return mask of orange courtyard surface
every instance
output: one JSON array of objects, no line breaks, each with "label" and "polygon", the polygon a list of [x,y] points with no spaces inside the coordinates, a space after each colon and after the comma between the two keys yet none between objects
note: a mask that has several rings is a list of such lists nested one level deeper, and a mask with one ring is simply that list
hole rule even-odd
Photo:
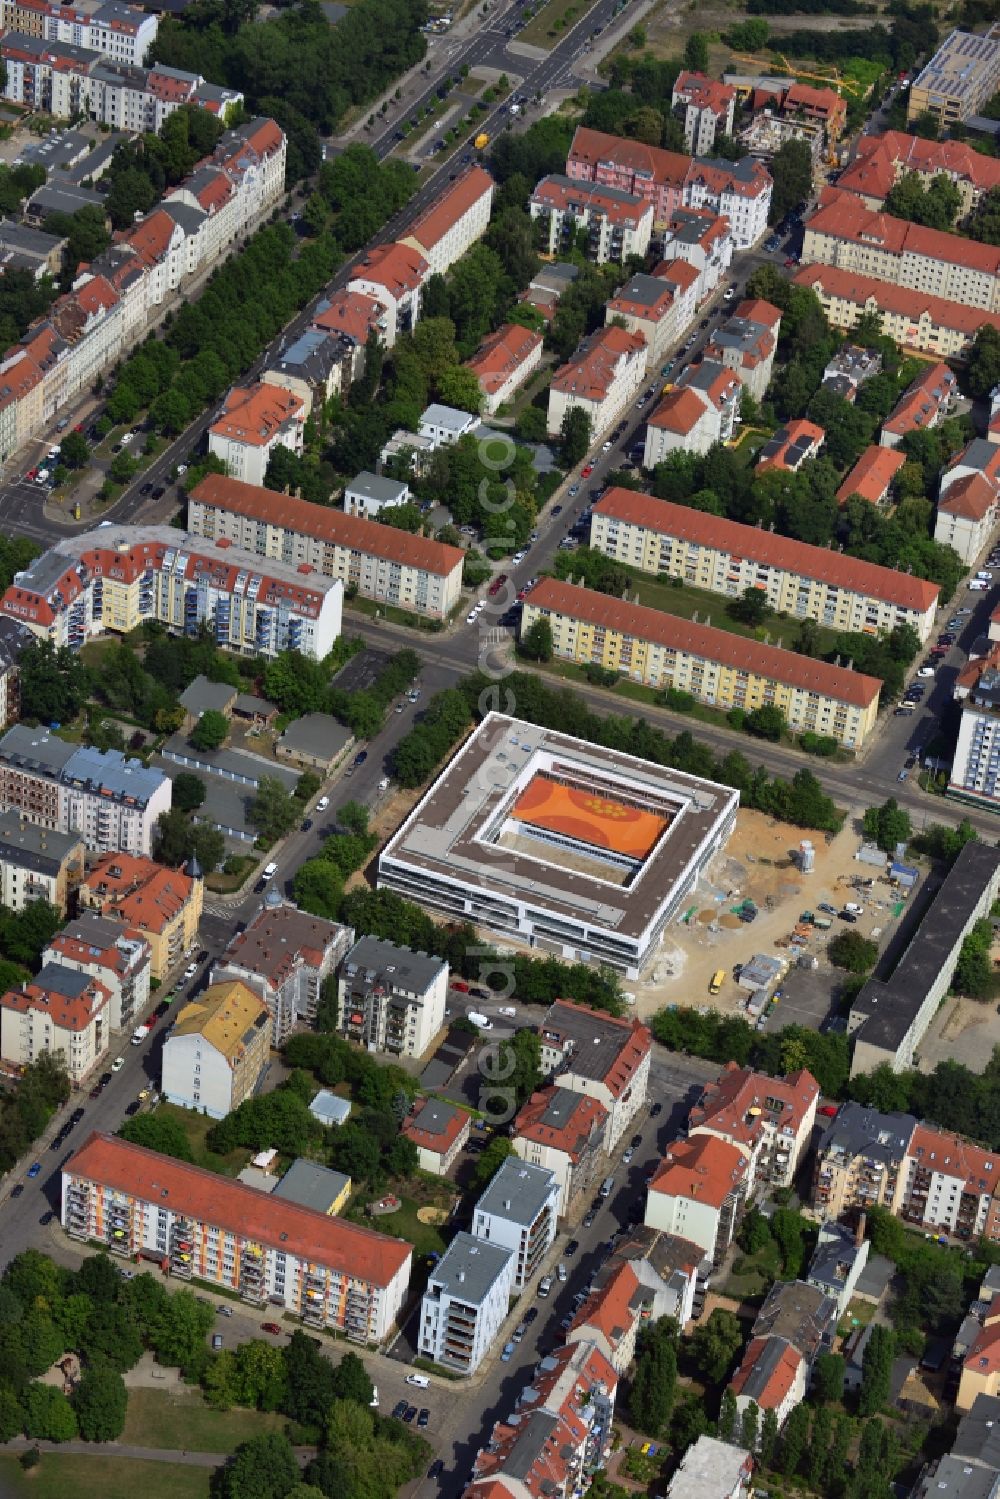
[{"label": "orange courtyard surface", "polygon": [[542,775],[537,775],[517,800],[512,815],[519,821],[555,832],[580,842],[639,860],[647,857],[668,825],[668,818],[628,805],[623,802],[564,786]]}]

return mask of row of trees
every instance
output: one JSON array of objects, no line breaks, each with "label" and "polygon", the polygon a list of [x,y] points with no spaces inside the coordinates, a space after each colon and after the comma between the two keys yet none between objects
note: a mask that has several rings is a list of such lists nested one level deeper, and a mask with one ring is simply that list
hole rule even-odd
[{"label": "row of trees", "polygon": [[364,867],[377,845],[377,838],[368,831],[368,808],[349,801],[338,813],[338,830],[325,839],[318,855],[303,862],[296,871],[293,882],[293,892],[298,906],[312,914],[332,920],[336,919],[342,903],[344,885],[354,872]]},{"label": "row of trees", "polygon": [[[44,1130],[55,1111],[65,1103],[70,1095],[70,1084],[61,1062],[47,1052],[42,1052],[35,1062],[29,1063],[20,1076],[16,1087],[4,1089],[0,1094],[0,1171],[6,1172],[12,1169]],[[19,984],[24,975],[18,968],[14,982]],[[8,977],[3,979],[5,988],[12,980]]]}]

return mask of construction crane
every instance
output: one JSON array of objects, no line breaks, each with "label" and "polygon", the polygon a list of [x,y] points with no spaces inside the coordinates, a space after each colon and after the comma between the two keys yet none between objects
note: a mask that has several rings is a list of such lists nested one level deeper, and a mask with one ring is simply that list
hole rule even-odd
[{"label": "construction crane", "polygon": [[[772,54],[779,65],[789,74],[792,81],[797,78],[811,81],[845,90],[855,96],[864,89],[859,81],[844,77],[836,67],[831,66],[831,71],[823,74],[804,70],[796,66],[782,54],[776,52]],[[734,61],[744,62],[757,67],[763,66],[762,60],[753,54],[733,54]]]}]

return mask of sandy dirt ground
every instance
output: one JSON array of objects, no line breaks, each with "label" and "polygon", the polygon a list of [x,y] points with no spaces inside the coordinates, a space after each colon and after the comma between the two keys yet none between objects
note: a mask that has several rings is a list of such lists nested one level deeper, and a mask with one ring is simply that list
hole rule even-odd
[{"label": "sandy dirt ground", "polygon": [[[872,876],[876,872],[854,860],[860,838],[850,823],[828,845],[821,834],[812,836],[816,867],[807,875],[798,867],[798,830],[755,811],[740,810],[735,831],[726,849],[714,860],[685,913],[665,931],[656,959],[642,981],[629,985],[636,994],[636,1013],[646,1017],[667,1004],[705,1004],[732,1013],[744,1007],[746,995],[731,978],[734,964],[747,962],[756,952],[794,960],[796,951],[786,945],[802,912],[825,902],[841,907],[846,899],[859,899],[850,889],[851,878]],[[885,940],[892,928],[886,886],[875,885],[856,928],[861,934]],[[833,984],[837,976],[825,959],[826,944],[843,927],[836,919],[828,932],[811,929],[804,951],[816,955]],[[760,912],[752,924],[743,924],[732,910],[745,899],[752,900]],[[719,996],[708,996],[712,974],[725,968],[727,977]]]},{"label": "sandy dirt ground", "polygon": [[919,1048],[918,1055],[919,1070],[930,1073],[941,1060],[951,1059],[961,1063],[977,1074],[981,1074],[992,1057],[993,1049],[1000,1044],[1000,1019],[995,1002],[974,1000],[950,995],[938,1009]]}]

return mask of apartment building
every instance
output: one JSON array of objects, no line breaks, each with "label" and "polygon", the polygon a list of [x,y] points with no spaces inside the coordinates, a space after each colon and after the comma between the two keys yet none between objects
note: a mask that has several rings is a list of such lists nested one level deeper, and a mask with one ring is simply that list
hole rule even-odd
[{"label": "apartment building", "polygon": [[950,771],[947,794],[957,800],[992,810],[1000,809],[1000,656],[995,645],[986,658],[968,663],[956,682],[955,695],[961,703],[961,716],[957,742]]},{"label": "apartment building", "polygon": [[734,315],[718,326],[710,336],[704,348],[704,359],[721,364],[735,373],[756,402],[762,402],[770,383],[781,323],[781,311],[772,304],[761,299],[748,299],[738,305]]},{"label": "apartment building", "polygon": [[589,419],[591,442],[610,429],[636,398],[643,384],[646,368],[646,346],[643,336],[612,326],[602,328],[584,338],[570,359],[555,372],[550,383],[547,413],[547,431],[553,437],[560,433],[565,416],[572,410],[581,409]]},{"label": "apartment building", "polygon": [[0,612],[25,624],[39,638],[78,650],[90,637],[108,632],[127,633],[154,618],[176,633],[191,633],[205,623],[220,647],[242,654],[271,657],[291,648],[315,660],[327,656],[341,633],[343,586],[341,580],[283,560],[269,560],[264,567],[257,549],[245,550],[225,539],[210,540],[166,526],[128,526],[118,531],[108,526],[66,537],[17,576],[0,601]]},{"label": "apartment building", "polygon": [[106,1019],[113,1032],[129,1031],[145,1011],[149,1001],[151,989],[150,944],[144,936],[92,912],[86,912],[55,935],[42,954],[42,963],[74,970],[98,980],[108,992]]},{"label": "apartment building", "polygon": [[732,135],[737,91],[731,86],[711,79],[702,73],[682,70],[675,81],[672,94],[672,109],[683,121],[686,152],[696,156],[710,155],[718,134]]},{"label": "apartment building", "polygon": [[329,299],[323,298],[317,304],[312,323],[313,328],[330,334],[351,348],[351,361],[348,385],[364,372],[366,348],[371,337],[378,337],[384,344],[389,314],[378,300],[359,292],[335,292]]},{"label": "apartment building", "polygon": [[811,659],[783,649],[734,636],[729,632],[619,600],[553,579],[544,579],[525,600],[521,630],[526,631],[540,618],[549,620],[556,658],[583,663],[592,662],[654,688],[686,690],[698,700],[723,709],[738,707],[751,711],[764,703],[778,707],[794,732],[811,731],[834,737],[846,748],[859,749],[875,727],[881,681],[851,670]]},{"label": "apartment building", "polygon": [[587,256],[596,263],[623,262],[633,256],[643,257],[648,250],[653,228],[653,207],[645,198],[615,187],[590,182],[582,183],[562,174],[551,174],[538,181],[529,201],[529,212],[533,222],[546,221],[546,231],[541,231],[543,253],[555,256],[573,247],[581,230],[587,231]]},{"label": "apartment building", "polygon": [[[959,1428],[959,1436],[970,1417],[979,1416],[980,1433],[970,1444],[987,1458],[991,1458],[994,1439],[992,1433],[994,1410],[1000,1390],[1000,1293],[994,1268],[990,1266],[980,1285],[976,1299],[970,1306],[954,1345],[951,1363],[960,1367],[958,1390],[955,1395],[955,1411],[966,1414]],[[964,1499],[972,1484],[988,1499],[993,1499],[1000,1485],[1000,1471],[992,1460],[986,1474],[978,1471],[978,1462],[944,1457],[932,1479],[929,1474],[918,1498],[923,1499],[930,1494],[953,1493],[957,1499]]]},{"label": "apartment building", "polygon": [[915,292],[921,297],[932,296],[992,313],[1000,313],[1000,248],[915,224],[868,208],[852,193],[829,187],[822,191],[817,208],[805,224],[802,264],[826,265]]},{"label": "apartment building", "polygon": [[81,909],[94,911],[132,932],[140,933],[149,944],[151,960],[151,976],[161,984],[192,949],[197,941],[203,906],[204,882],[200,868],[195,860],[190,871],[171,869],[151,859],[113,850],[100,856],[91,866],[81,884],[78,898]]},{"label": "apartment building", "polygon": [[[191,176],[170,190],[162,205],[129,229],[89,265],[79,266],[73,286],[0,357],[0,457],[8,461],[20,447],[54,421],[57,413],[113,366],[146,330],[151,313],[179,293],[186,278],[206,263],[217,264],[264,219],[284,192],[286,142],[284,135],[272,120],[256,119],[227,132]],[[81,101],[77,97],[65,113],[81,113]]]},{"label": "apartment building", "polygon": [[[262,372],[261,379],[264,385],[276,386],[296,396],[303,404],[304,419],[308,419],[315,409],[322,413],[332,396],[346,396],[353,376],[356,349],[352,341],[316,327],[311,327],[300,333],[288,343],[271,366]],[[298,451],[293,436],[292,451]]]},{"label": "apartment building", "polygon": [[21,988],[0,994],[0,1058],[15,1069],[29,1066],[44,1052],[61,1058],[70,1081],[78,1086],[108,1051],[110,1027],[107,1012],[109,991],[99,980],[56,963],[45,963],[35,978],[25,981]]},{"label": "apartment building", "polygon": [[813,1177],[812,1206],[823,1221],[836,1221],[855,1210],[865,1211],[871,1206],[883,1207],[895,1215],[900,1214],[906,1175],[907,1150],[918,1123],[913,1116],[901,1113],[881,1113],[858,1103],[848,1102],[841,1106],[835,1119],[817,1145]]},{"label": "apartment building", "polygon": [[412,1246],[402,1241],[286,1200],[274,1201],[269,1194],[106,1134],[93,1133],[62,1168],[61,1223],[70,1237],[83,1242],[98,1240],[113,1254],[157,1263],[178,1280],[195,1278],[236,1292],[244,1302],[259,1309],[273,1303],[302,1318],[307,1327],[343,1333],[352,1342],[375,1345],[388,1337],[405,1302],[411,1270]]},{"label": "apartment building", "polygon": [[613,1017],[569,1001],[559,1000],[550,1006],[541,1022],[541,1068],[556,1087],[594,1098],[607,1110],[605,1149],[612,1155],[639,1111],[644,1107],[648,1091],[651,1056],[651,1032],[639,1021]]},{"label": "apartment building", "polygon": [[461,1231],[451,1241],[445,1253],[432,1268],[421,1304],[417,1346],[420,1356],[460,1374],[473,1374],[489,1351],[507,1315],[513,1291],[514,1252],[501,1244],[491,1244]]},{"label": "apartment building", "polygon": [[882,426],[879,439],[881,446],[896,447],[908,432],[932,429],[953,411],[958,394],[957,376],[945,363],[939,362],[926,368],[908,388]]},{"label": "apartment building", "polygon": [[647,371],[658,370],[680,330],[677,325],[677,304],[671,289],[663,279],[638,272],[630,278],[605,305],[605,321],[609,326],[616,320],[622,323],[628,332],[641,337],[645,344],[645,367]]},{"label": "apartment building", "polygon": [[[44,35],[50,41],[61,41],[92,50],[116,62],[127,65],[141,65],[157,36],[158,20],[155,14],[144,13],[141,9],[112,0],[92,10],[88,7],[77,9],[52,3],[45,6]],[[9,5],[13,20],[18,9],[17,0]]]},{"label": "apartment building", "polygon": [[914,1066],[914,1056],[933,1015],[949,989],[962,943],[977,920],[987,917],[1000,893],[1000,851],[983,843],[967,843],[949,871],[888,981],[869,979],[851,1002],[847,1033],[853,1037],[852,1076],[886,1063],[895,1072]]},{"label": "apartment building", "polygon": [[528,1384],[519,1395],[512,1414],[495,1422],[485,1447],[477,1454],[463,1499],[523,1499],[544,1495],[546,1499],[571,1499],[586,1487],[590,1473],[604,1466],[609,1453],[618,1376],[596,1343],[584,1341],[561,1346],[541,1361]]},{"label": "apartment building", "polygon": [[643,467],[653,469],[673,451],[703,454],[718,443],[731,441],[738,423],[742,392],[742,382],[733,370],[714,360],[704,359],[686,367],[648,419],[644,444]]},{"label": "apartment building", "polygon": [[513,1288],[519,1291],[530,1283],[543,1264],[556,1235],[560,1189],[553,1172],[544,1167],[527,1163],[515,1156],[510,1156],[502,1164],[473,1208],[471,1231],[478,1239],[503,1246],[512,1252]]},{"label": "apartment building", "polygon": [[532,1094],[515,1117],[511,1138],[515,1152],[523,1160],[550,1171],[559,1187],[558,1215],[566,1218],[581,1200],[596,1188],[604,1160],[609,1110],[596,1098],[557,1085]]},{"label": "apartment building", "polygon": [[673,295],[676,307],[676,327],[679,333],[687,329],[696,318],[703,285],[703,277],[690,260],[683,257],[662,261],[655,269],[655,277],[664,283]]},{"label": "apartment building", "polygon": [[338,979],[338,1032],[370,1051],[417,1058],[424,1054],[443,1026],[449,971],[448,964],[436,957],[372,937],[361,937],[344,957]]},{"label": "apartment building", "polygon": [[926,112],[934,115],[943,127],[967,120],[978,112],[1000,88],[1000,28],[994,26],[985,36],[955,28],[945,39],[911,85],[907,103],[907,118],[910,122]]},{"label": "apartment building", "polygon": [[698,278],[694,301],[699,305],[716,290],[731,266],[733,253],[733,237],[728,219],[707,209],[680,208],[673,213],[663,233],[662,252],[664,264],[683,259],[696,271]]},{"label": "apartment building", "polygon": [[425,260],[429,269],[425,275],[443,274],[487,231],[495,188],[492,176],[479,164],[471,164],[453,181],[409,227],[401,242],[415,251]]},{"label": "apartment building", "polygon": [[746,1197],[747,1160],[736,1147],[707,1133],[676,1141],[668,1149],[659,1169],[649,1185],[644,1221],[647,1227],[691,1241],[718,1267],[733,1239]]},{"label": "apartment building", "polygon": [[594,550],[646,573],[677,577],[703,590],[736,598],[749,587],[761,587],[774,611],[811,618],[838,631],[875,634],[907,623],[924,643],[931,637],[939,593],[939,586],[889,568],[636,492],[613,487],[593,506],[590,545]]},{"label": "apartment building", "polygon": [[400,1128],[400,1134],[417,1146],[419,1168],[442,1177],[448,1173],[468,1141],[471,1128],[471,1115],[463,1109],[437,1098],[422,1097],[415,1100],[410,1111]]},{"label": "apartment building", "polygon": [[272,1046],[279,1048],[297,1023],[314,1023],[324,981],[333,975],[355,940],[353,929],[304,912],[289,903],[272,904],[266,901],[243,929],[235,934],[212,968],[212,982],[239,980],[263,998],[272,1020]]},{"label": "apartment building", "polygon": [[351,271],[347,286],[347,293],[357,293],[373,299],[383,308],[384,346],[391,348],[400,332],[412,331],[419,318],[422,288],[431,272],[428,262],[421,253],[410,244],[394,242],[376,246],[367,251]]},{"label": "apartment building", "polygon": [[773,1284],[753,1324],[750,1340],[728,1388],[735,1398],[739,1421],[752,1402],[760,1414],[772,1411],[780,1429],[793,1409],[805,1398],[816,1357],[831,1349],[836,1328],[836,1302],[820,1289],[802,1280]]},{"label": "apartment building", "polygon": [[865,1236],[866,1214],[860,1213],[855,1227],[849,1227],[835,1220],[823,1222],[819,1225],[815,1248],[805,1277],[806,1281],[834,1301],[838,1319],[847,1314],[861,1276],[867,1264],[870,1250],[870,1242]]},{"label": "apartment building", "polygon": [[878,508],[889,508],[893,482],[906,461],[905,454],[891,447],[874,444],[864,450],[837,490],[836,497],[839,505],[843,506],[851,499],[858,498]]},{"label": "apartment building", "polygon": [[306,565],[322,576],[340,579],[345,587],[353,587],[364,598],[445,620],[460,600],[464,554],[461,549],[218,475],[208,475],[195,486],[188,498],[188,524],[192,533],[209,541],[221,540],[256,554],[256,559],[285,559],[298,570]]},{"label": "apartment building", "polygon": [[429,441],[434,449],[455,445],[464,437],[472,434],[480,424],[478,416],[463,409],[433,401],[421,413],[417,435]]},{"label": "apartment building", "polygon": [[986,439],[976,438],[957,456],[941,476],[935,526],[935,539],[953,547],[967,567],[975,562],[992,538],[1000,512],[1000,445]]},{"label": "apartment building", "polygon": [[165,775],[113,750],[102,752],[49,736],[48,730],[17,724],[0,737],[0,809],[16,811],[24,821],[57,832],[78,834],[89,850],[119,849],[148,855],[158,815],[171,807],[171,783]]},{"label": "apartment building", "polygon": [[791,278],[796,286],[807,286],[816,293],[825,314],[835,328],[852,329],[867,312],[881,319],[881,332],[902,347],[943,359],[961,359],[982,326],[1000,329],[1000,315],[903,286],[893,286],[870,275],[826,265],[802,265]]},{"label": "apartment building", "polygon": [[692,157],[580,126],[576,130],[566,165],[567,176],[576,181],[592,181],[643,197],[653,207],[654,225],[667,224],[678,208],[708,209],[730,221],[735,249],[748,249],[766,232],[772,187],[770,175],[762,164],[748,157],[738,162]]},{"label": "apartment building", "polygon": [[707,1084],[688,1116],[688,1136],[709,1134],[736,1147],[747,1161],[746,1190],[748,1196],[757,1189],[764,1193],[791,1186],[811,1140],[820,1090],[815,1078],[805,1068],[778,1078],[729,1062],[716,1082]]},{"label": "apartment building", "polygon": [[908,1222],[966,1240],[984,1237],[991,1242],[1000,1241],[1000,1154],[988,1151],[954,1134],[918,1122],[908,1145],[900,1214]]},{"label": "apartment building", "polygon": [[543,341],[540,334],[515,323],[507,323],[486,337],[465,365],[477,378],[482,396],[483,410],[488,415],[495,415],[500,407],[511,399],[519,388],[530,378],[541,362]]},{"label": "apartment building", "polygon": [[70,895],[75,893],[84,875],[84,846],[78,832],[64,833],[37,826],[23,819],[17,811],[0,812],[0,905],[10,911],[21,912],[31,901],[42,900],[54,906],[65,916]]},{"label": "apartment building", "polygon": [[227,394],[221,412],[208,429],[208,451],[221,459],[232,477],[250,484],[263,484],[272,453],[280,446],[297,455],[302,454],[304,425],[308,410],[305,400],[291,391],[262,382],[248,388],[234,387]]},{"label": "apartment building", "polygon": [[754,1464],[753,1456],[743,1448],[703,1434],[685,1453],[665,1492],[665,1499],[746,1499],[752,1492],[751,1482]]},{"label": "apartment building", "polygon": [[956,140],[931,140],[897,131],[889,131],[879,135],[863,135],[858,139],[855,159],[838,178],[837,187],[857,194],[870,209],[879,209],[895,184],[905,175],[916,174],[925,190],[938,174],[945,174],[959,191],[961,199],[957,217],[963,219],[976,207],[983,194],[1000,185],[1000,162],[981,153],[965,142]]},{"label": "apartment building", "polygon": [[161,1095],[170,1103],[221,1120],[254,1093],[269,1062],[270,1019],[264,1001],[243,983],[237,980],[213,983],[183,1007],[175,1017],[163,1045]]},{"label": "apartment building", "polygon": [[620,1376],[624,1376],[633,1360],[640,1326],[650,1313],[648,1293],[632,1263],[616,1257],[613,1263],[598,1270],[596,1277],[598,1284],[580,1306],[566,1335],[568,1345],[584,1341],[593,1343]]}]

